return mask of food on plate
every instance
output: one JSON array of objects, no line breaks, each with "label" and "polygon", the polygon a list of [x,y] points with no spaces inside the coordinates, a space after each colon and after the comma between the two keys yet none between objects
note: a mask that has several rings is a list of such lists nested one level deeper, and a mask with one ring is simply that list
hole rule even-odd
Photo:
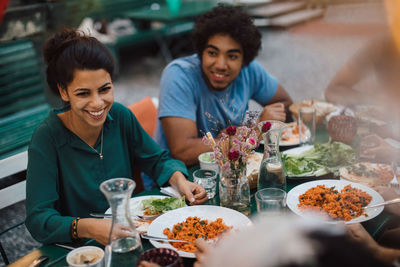
[{"label": "food on plate", "polygon": [[[280,145],[294,145],[299,144],[300,140],[299,139],[299,128],[297,122],[293,122],[286,125],[288,126],[282,130],[280,141]],[[302,129],[304,133],[306,130],[304,125],[302,125]]]},{"label": "food on plate", "polygon": [[306,106],[315,108],[316,112],[316,123],[318,124],[322,122],[326,115],[327,115],[338,110],[339,108],[333,104],[331,103],[320,101],[310,100],[312,101],[304,101],[299,103],[295,103],[290,106],[289,109],[296,119],[297,121],[298,117],[299,111],[301,107]]},{"label": "food on plate", "polygon": [[339,168],[350,165],[355,162],[355,152],[352,147],[340,142],[329,142],[322,144],[316,144],[311,148],[298,155],[286,154],[288,153],[282,153],[282,159],[287,177],[321,176],[332,172],[335,175],[339,175]]},{"label": "food on plate", "polygon": [[261,162],[264,154],[255,152],[251,154],[250,154],[247,160],[246,171],[246,176],[249,180],[250,188],[255,188],[257,187],[257,183]]},{"label": "food on plate", "polygon": [[357,163],[350,166],[344,167],[339,170],[341,178],[351,181],[360,183],[369,186],[377,186],[384,185],[382,186],[388,185],[393,178],[393,172],[391,166],[387,164],[381,164],[365,162],[366,163]]},{"label": "food on plate", "polygon": [[165,197],[167,198],[153,198],[142,200],[143,210],[144,210],[143,215],[158,215],[164,212],[186,206],[185,199],[185,197],[177,198],[169,197]]},{"label": "food on plate", "polygon": [[339,115],[335,116],[332,116],[329,120],[327,130],[328,130],[328,134],[334,142],[335,141],[342,142],[347,144],[351,143],[357,133],[357,125],[356,120],[354,117],[343,115]]},{"label": "food on plate", "polygon": [[202,220],[201,218],[195,216],[193,217],[189,216],[184,222],[178,223],[173,226],[172,231],[168,228],[163,229],[163,233],[170,239],[185,240],[191,242],[189,243],[170,242],[172,246],[179,250],[194,253],[196,250],[194,243],[197,238],[202,238],[206,240],[212,240],[218,237],[222,233],[231,229],[232,229],[232,226],[228,226],[224,224],[222,218],[217,218],[216,220],[209,223],[207,219]]},{"label": "food on plate", "polygon": [[366,216],[362,207],[366,206],[371,202],[372,198],[369,194],[357,188],[351,187],[351,185],[345,186],[340,192],[333,187],[327,187],[324,185],[318,185],[311,188],[303,194],[299,196],[299,201],[298,208],[302,210],[311,210],[320,211],[327,215],[334,220],[340,220],[349,221],[364,214]]}]

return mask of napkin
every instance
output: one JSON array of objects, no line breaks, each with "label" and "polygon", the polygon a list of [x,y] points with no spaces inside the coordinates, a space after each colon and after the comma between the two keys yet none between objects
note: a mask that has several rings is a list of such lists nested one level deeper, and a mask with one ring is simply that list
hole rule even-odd
[{"label": "napkin", "polygon": [[169,196],[179,198],[181,197],[180,193],[175,189],[173,187],[169,186],[167,187],[161,187],[161,188],[160,192]]}]

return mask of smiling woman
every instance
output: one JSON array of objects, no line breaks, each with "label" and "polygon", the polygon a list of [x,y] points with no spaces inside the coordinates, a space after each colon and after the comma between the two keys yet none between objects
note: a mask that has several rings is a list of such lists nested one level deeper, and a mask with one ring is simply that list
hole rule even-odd
[{"label": "smiling woman", "polygon": [[161,149],[143,129],[131,111],[120,104],[114,102],[114,91],[113,85],[114,61],[106,47],[93,37],[89,37],[72,30],[66,29],[47,40],[43,50],[47,68],[47,80],[51,90],[64,101],[65,107],[51,111],[45,121],[38,127],[33,135],[28,152],[27,187],[27,197],[26,206],[27,212],[26,225],[34,238],[43,243],[66,242],[80,238],[91,238],[103,244],[107,243],[111,224],[110,220],[88,218],[91,212],[103,212],[109,207],[98,187],[102,182],[111,178],[133,176],[133,165],[140,165],[144,172],[152,177],[158,177],[156,181],[158,185],[170,184],[189,200],[191,204],[200,204],[207,200],[206,192],[202,187],[186,180],[187,170],[183,163],[170,158],[167,150]]}]

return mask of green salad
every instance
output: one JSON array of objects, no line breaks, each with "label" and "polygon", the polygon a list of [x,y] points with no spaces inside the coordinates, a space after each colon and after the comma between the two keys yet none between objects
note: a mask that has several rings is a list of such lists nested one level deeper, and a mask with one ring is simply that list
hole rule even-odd
[{"label": "green salad", "polygon": [[167,211],[179,208],[186,206],[185,199],[184,195],[183,197],[179,198],[168,197],[164,198],[153,198],[142,200],[142,203],[144,211],[144,215],[157,215]]},{"label": "green salad", "polygon": [[287,176],[292,177],[319,176],[332,173],[337,176],[340,168],[354,163],[356,157],[353,148],[343,143],[337,142],[329,142],[322,144],[315,144],[312,148],[297,155],[282,154],[282,159]]}]

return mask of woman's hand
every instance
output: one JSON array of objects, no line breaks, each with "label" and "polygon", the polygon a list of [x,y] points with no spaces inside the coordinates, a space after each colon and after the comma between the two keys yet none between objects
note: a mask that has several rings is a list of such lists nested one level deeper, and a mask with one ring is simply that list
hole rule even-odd
[{"label": "woman's hand", "polygon": [[[110,219],[102,219],[87,218],[78,220],[78,227],[77,229],[79,238],[88,238],[93,239],[102,244],[107,245],[109,241],[109,236],[111,228],[112,220]],[[112,240],[119,238],[132,236],[132,230],[131,228],[116,224],[114,226]]]},{"label": "woman's hand", "polygon": [[283,103],[279,102],[280,103],[276,103],[269,105],[264,106],[263,111],[259,118],[259,121],[272,120],[276,120],[285,122],[286,118],[286,116],[285,107]]},{"label": "woman's hand", "polygon": [[180,194],[185,196],[185,198],[189,201],[190,205],[194,205],[201,204],[207,201],[208,199],[205,189],[201,186],[191,182],[186,179],[184,175],[180,172],[179,173],[178,171],[173,174],[169,180],[169,183],[176,189],[177,189]]},{"label": "woman's hand", "polygon": [[77,229],[79,239],[80,238],[91,238],[104,245],[108,244],[111,227],[112,220],[110,219],[101,219],[89,218],[79,219]]}]

